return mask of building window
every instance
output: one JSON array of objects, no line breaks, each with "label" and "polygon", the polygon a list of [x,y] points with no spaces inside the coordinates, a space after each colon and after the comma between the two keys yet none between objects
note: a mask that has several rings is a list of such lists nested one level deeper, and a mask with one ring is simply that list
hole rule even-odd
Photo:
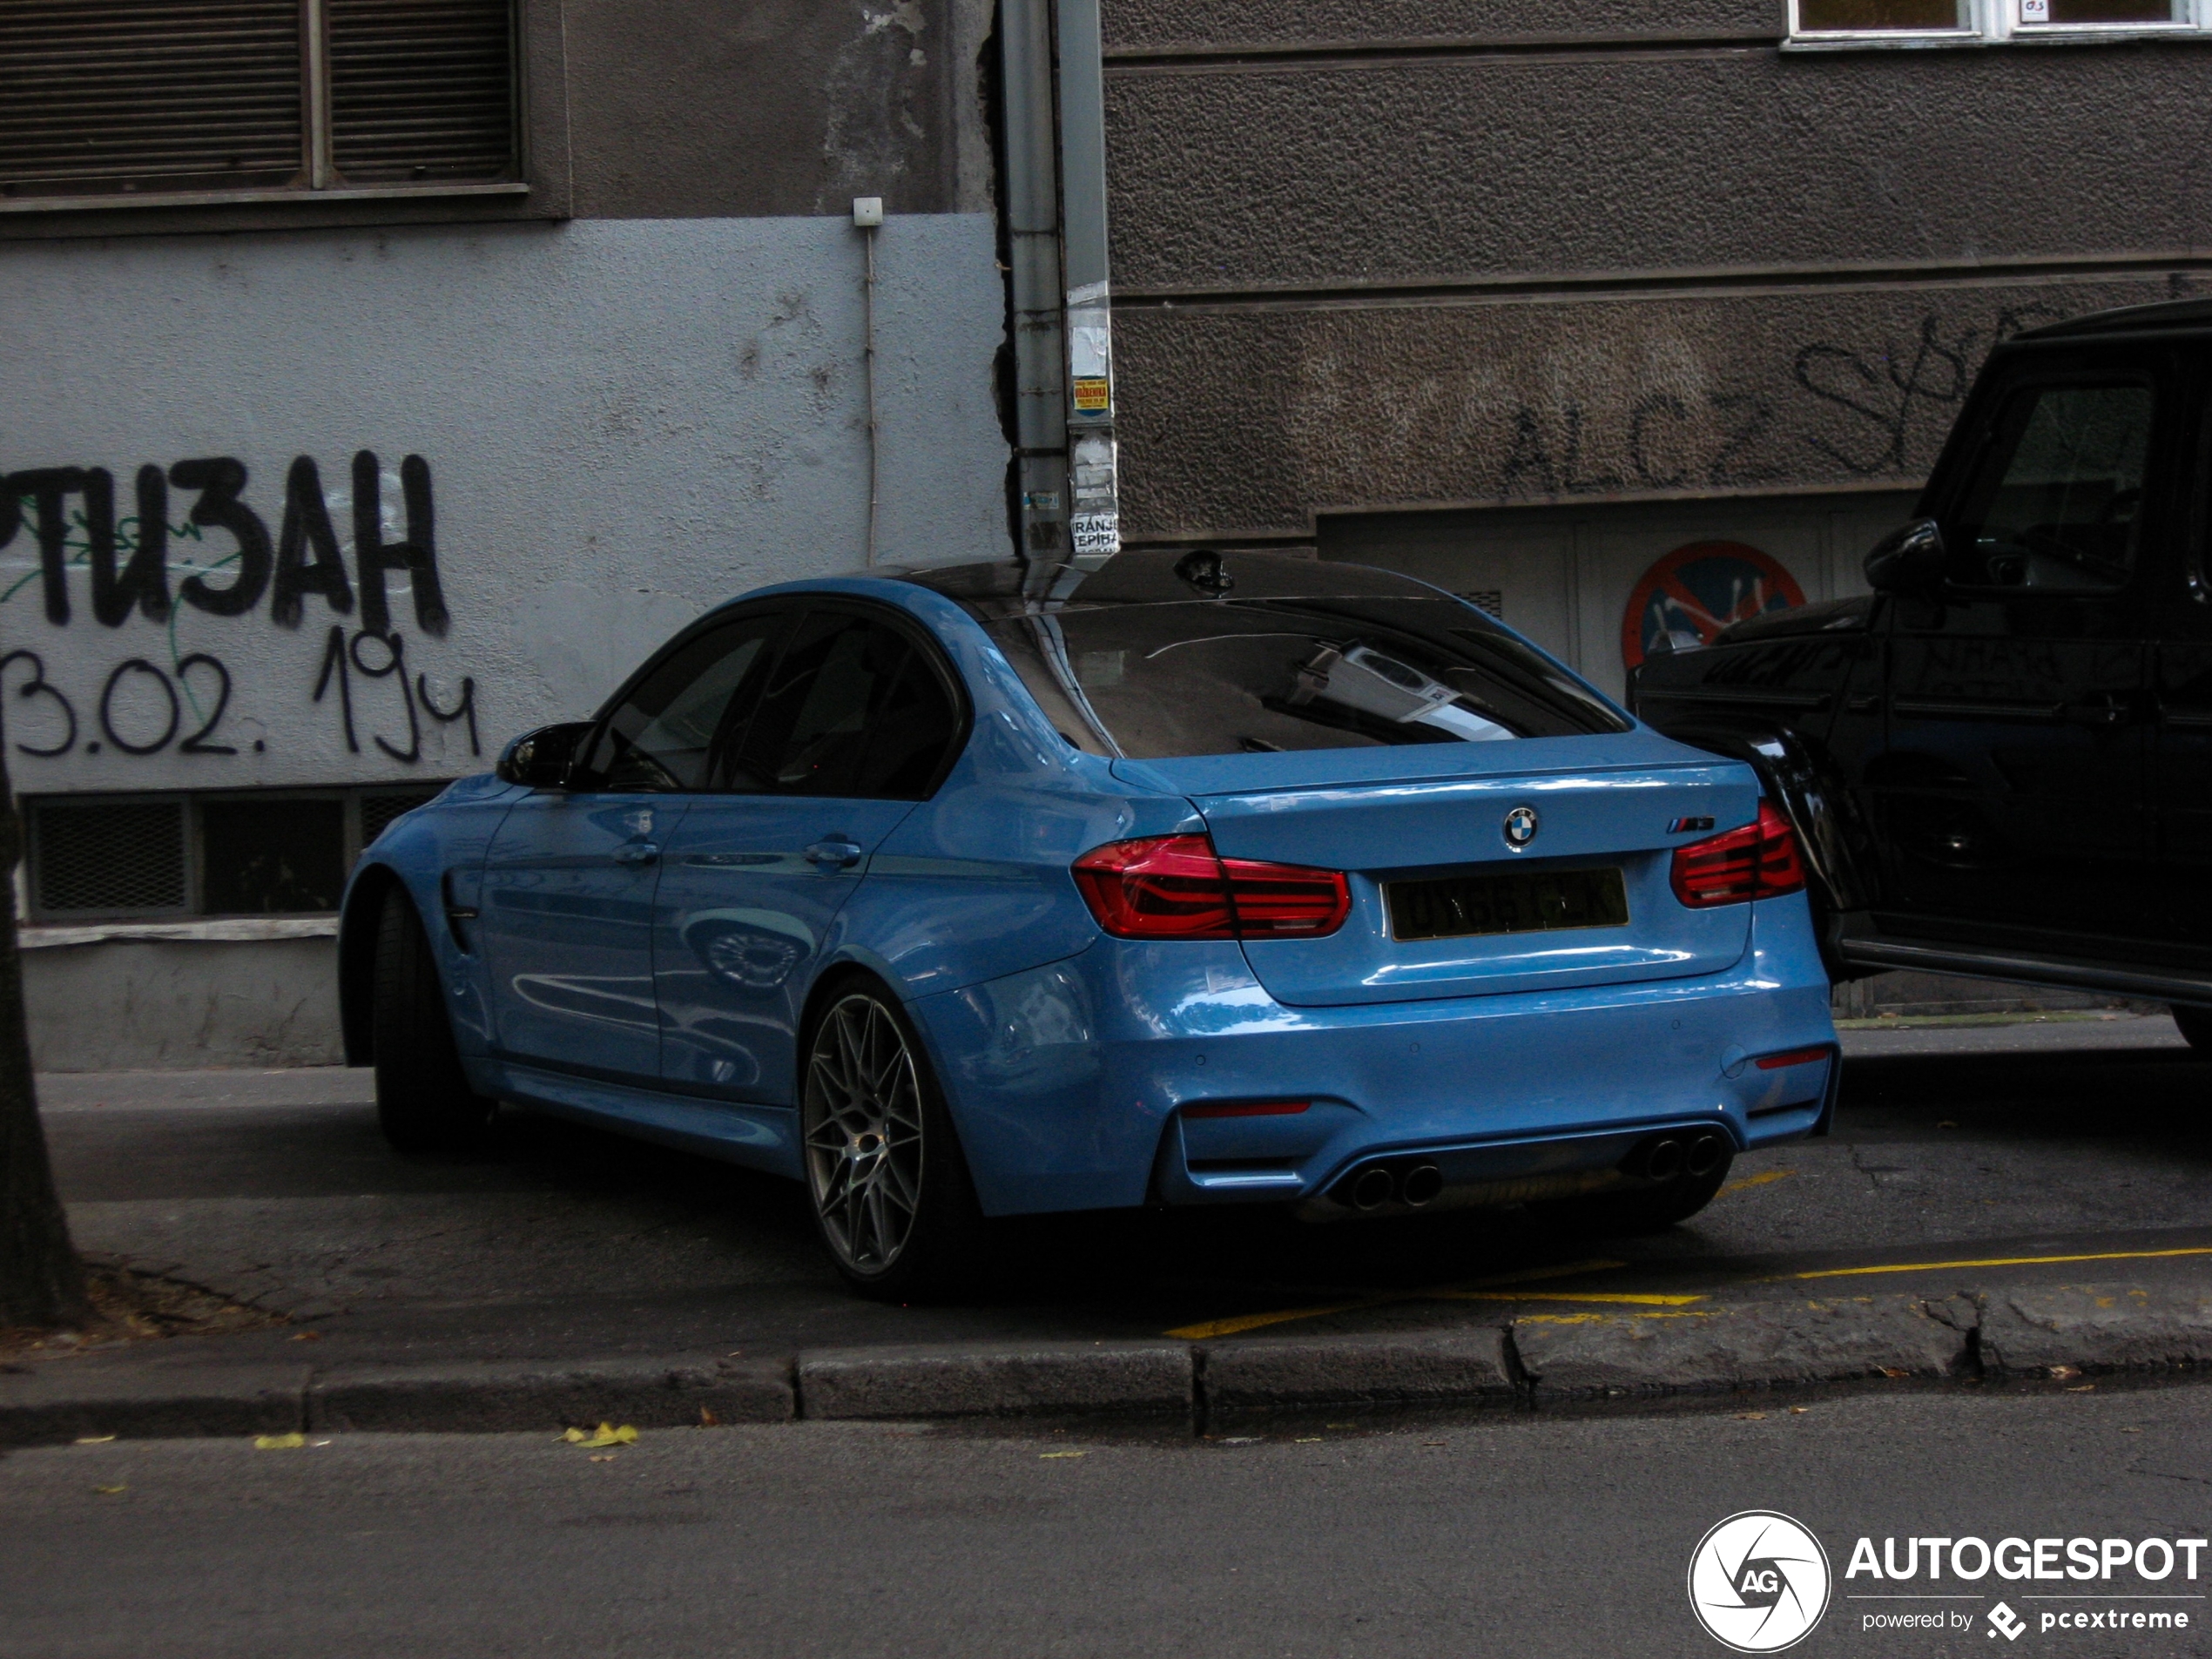
[{"label": "building window", "polygon": [[2202,35],[2212,31],[2212,0],[1791,0],[1791,44],[1796,47],[1971,44],[2105,39],[2147,35]]},{"label": "building window", "polygon": [[155,797],[29,797],[23,804],[29,836],[28,893],[30,920],[52,924],[334,914],[358,853],[398,816],[434,799],[442,786],[398,788],[212,793]]},{"label": "building window", "polygon": [[0,210],[99,202],[208,201],[509,187],[519,178],[514,0],[11,0],[0,9]]}]

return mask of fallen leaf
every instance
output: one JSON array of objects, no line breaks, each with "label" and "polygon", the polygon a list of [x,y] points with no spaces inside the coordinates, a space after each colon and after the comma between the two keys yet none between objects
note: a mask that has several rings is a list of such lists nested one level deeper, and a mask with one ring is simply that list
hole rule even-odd
[{"label": "fallen leaf", "polygon": [[2132,1426],[2123,1426],[2120,1432],[2134,1434],[2141,1433],[2141,1427]]},{"label": "fallen leaf", "polygon": [[1887,1378],[1898,1379],[1908,1377],[1911,1373],[1906,1369],[1887,1366],[1878,1367],[1881,1374]]},{"label": "fallen leaf", "polygon": [[1789,1408],[1791,1414],[1806,1414],[1810,1408],[1802,1406],[1793,1406]]},{"label": "fallen leaf", "polygon": [[1294,1443],[1306,1444],[1311,1443],[1321,1443],[1323,1437],[1318,1436],[1311,1437],[1296,1437]]},{"label": "fallen leaf", "polygon": [[254,1442],[255,1449],[261,1450],[303,1448],[307,1443],[305,1435],[297,1432],[285,1434],[256,1436]]},{"label": "fallen leaf", "polygon": [[1737,1420],[1764,1420],[1768,1413],[1762,1412],[1750,1412],[1737,1414]]},{"label": "fallen leaf", "polygon": [[610,1463],[617,1460],[615,1453],[604,1453],[592,1455],[589,1460],[595,1463]]},{"label": "fallen leaf", "polygon": [[625,1425],[617,1427],[603,1420],[596,1431],[589,1433],[581,1428],[572,1427],[566,1430],[563,1437],[568,1443],[594,1448],[619,1445],[635,1444],[638,1437],[635,1426]]},{"label": "fallen leaf", "polygon": [[127,1486],[117,1485],[113,1486],[95,1486],[92,1489],[96,1494],[111,1496],[123,1494],[128,1491]]},{"label": "fallen leaf", "polygon": [[700,1409],[700,1426],[707,1427],[720,1426],[720,1420],[710,1407],[703,1406]]},{"label": "fallen leaf", "polygon": [[111,1434],[78,1437],[74,1443],[79,1445],[105,1444],[113,1442],[118,1436]]},{"label": "fallen leaf", "polygon": [[1333,1430],[1343,1430],[1354,1428],[1355,1425],[1350,1422],[1332,1422],[1325,1424],[1325,1427]]},{"label": "fallen leaf", "polygon": [[1448,1443],[1440,1441],[1421,1442],[1424,1447],[1444,1447]]},{"label": "fallen leaf", "polygon": [[321,1339],[321,1332],[310,1330],[299,1332],[288,1339],[296,1342],[314,1341]]},{"label": "fallen leaf", "polygon": [[1080,1459],[1088,1454],[1084,1452],[1078,1450],[1060,1450],[1039,1454],[1042,1459]]},{"label": "fallen leaf", "polygon": [[2079,1367],[2071,1366],[2060,1365],[2049,1367],[2048,1373],[2054,1379],[2065,1380],[2079,1376],[2080,1372]]},{"label": "fallen leaf", "polygon": [[2094,1392],[2097,1385],[2093,1383],[2069,1386],[2064,1392],[2080,1393]]}]

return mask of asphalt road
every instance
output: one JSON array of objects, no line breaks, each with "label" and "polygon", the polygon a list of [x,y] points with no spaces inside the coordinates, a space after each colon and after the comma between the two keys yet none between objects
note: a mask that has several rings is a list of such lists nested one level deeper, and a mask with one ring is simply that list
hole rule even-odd
[{"label": "asphalt road", "polygon": [[[1745,1508],[1778,1509],[1810,1527],[1830,1558],[1834,1600],[1799,1654],[2124,1656],[2212,1652],[2212,1615],[2202,1599],[2108,1602],[2101,1581],[1885,1583],[1844,1574],[1857,1539],[2212,1536],[2212,1402],[2201,1385],[2148,1390],[1836,1398],[1737,1413],[1307,1429],[1236,1442],[818,1424],[647,1433],[635,1447],[595,1454],[545,1437],[353,1436],[284,1451],[237,1440],[118,1443],[18,1452],[0,1460],[0,1655],[8,1659],[557,1656],[1716,1656],[1725,1651],[1694,1626],[1684,1581],[1690,1554],[1710,1526]],[[2188,1632],[2044,1632],[2042,1615],[2117,1608],[2188,1613]],[[1964,1631],[1867,1631],[1867,1618],[1899,1609],[1957,1612]],[[2124,1573],[2111,1592],[2202,1597],[2207,1580],[2130,1581]],[[2029,1628],[2011,1643],[1986,1628],[2000,1595]],[[1939,1588],[1957,1599],[1898,1603],[1852,1597]]]},{"label": "asphalt road", "polygon": [[[1513,1213],[1314,1227],[1244,1213],[1070,1217],[1010,1229],[1001,1276],[964,1306],[887,1309],[849,1298],[819,1258],[794,1185],[545,1119],[514,1118],[499,1156],[472,1163],[399,1158],[376,1136],[361,1072],[161,1074],[45,1079],[43,1098],[62,1184],[82,1246],[267,1300],[321,1332],[320,1359],[554,1358],[617,1352],[787,1352],[802,1346],[975,1337],[1136,1337],[1256,1329],[1328,1331],[1451,1323],[1564,1295],[1787,1296],[1881,1291],[1941,1294],[2016,1278],[2200,1281],[2212,1258],[2212,1074],[2161,1017],[1848,1034],[1844,1089],[1833,1137],[1739,1159],[1730,1190],[1692,1223],[1651,1239],[1592,1239]],[[236,1353],[285,1339],[273,1332],[220,1338]]]}]

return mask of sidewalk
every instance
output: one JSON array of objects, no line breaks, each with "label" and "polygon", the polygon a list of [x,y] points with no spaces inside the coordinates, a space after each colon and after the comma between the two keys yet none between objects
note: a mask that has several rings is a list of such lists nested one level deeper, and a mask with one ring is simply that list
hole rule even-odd
[{"label": "sidewalk", "polygon": [[2043,1378],[2054,1369],[2157,1374],[2212,1361],[2212,1078],[2162,1017],[1849,1031],[1847,1082],[1835,1138],[1742,1159],[1723,1198],[1689,1225],[1648,1240],[1562,1238],[1519,1217],[1448,1216],[1397,1226],[1301,1227],[1253,1216],[1154,1215],[1024,1223],[1010,1251],[1030,1264],[963,1307],[887,1308],[851,1298],[818,1257],[794,1187],[538,1118],[516,1121],[500,1157],[476,1163],[397,1159],[375,1136],[365,1075],[339,1070],[49,1078],[41,1098],[80,1245],[98,1260],[193,1284],[273,1316],[264,1328],[26,1356],[0,1376],[0,1445],[98,1434],[546,1427],[610,1419],[649,1424],[1032,1411],[1133,1413],[1208,1426],[1240,1413],[1414,1405],[1545,1411],[1833,1385],[1897,1387]]}]

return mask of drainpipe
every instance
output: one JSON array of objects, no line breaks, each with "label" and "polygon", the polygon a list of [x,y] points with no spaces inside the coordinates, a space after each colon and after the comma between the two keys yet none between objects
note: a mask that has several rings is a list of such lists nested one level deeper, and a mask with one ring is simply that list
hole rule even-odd
[{"label": "drainpipe", "polygon": [[1067,556],[1068,400],[1055,111],[1051,0],[1002,0],[1000,20],[1006,168],[1003,184],[1008,231],[1015,379],[1015,422],[1019,552],[1045,565]]},{"label": "drainpipe", "polygon": [[1060,103],[1060,164],[1063,208],[1068,401],[1064,416],[1071,489],[1069,530],[1072,553],[1088,563],[1119,551],[1117,464],[1113,381],[1100,0],[1056,0]]}]

